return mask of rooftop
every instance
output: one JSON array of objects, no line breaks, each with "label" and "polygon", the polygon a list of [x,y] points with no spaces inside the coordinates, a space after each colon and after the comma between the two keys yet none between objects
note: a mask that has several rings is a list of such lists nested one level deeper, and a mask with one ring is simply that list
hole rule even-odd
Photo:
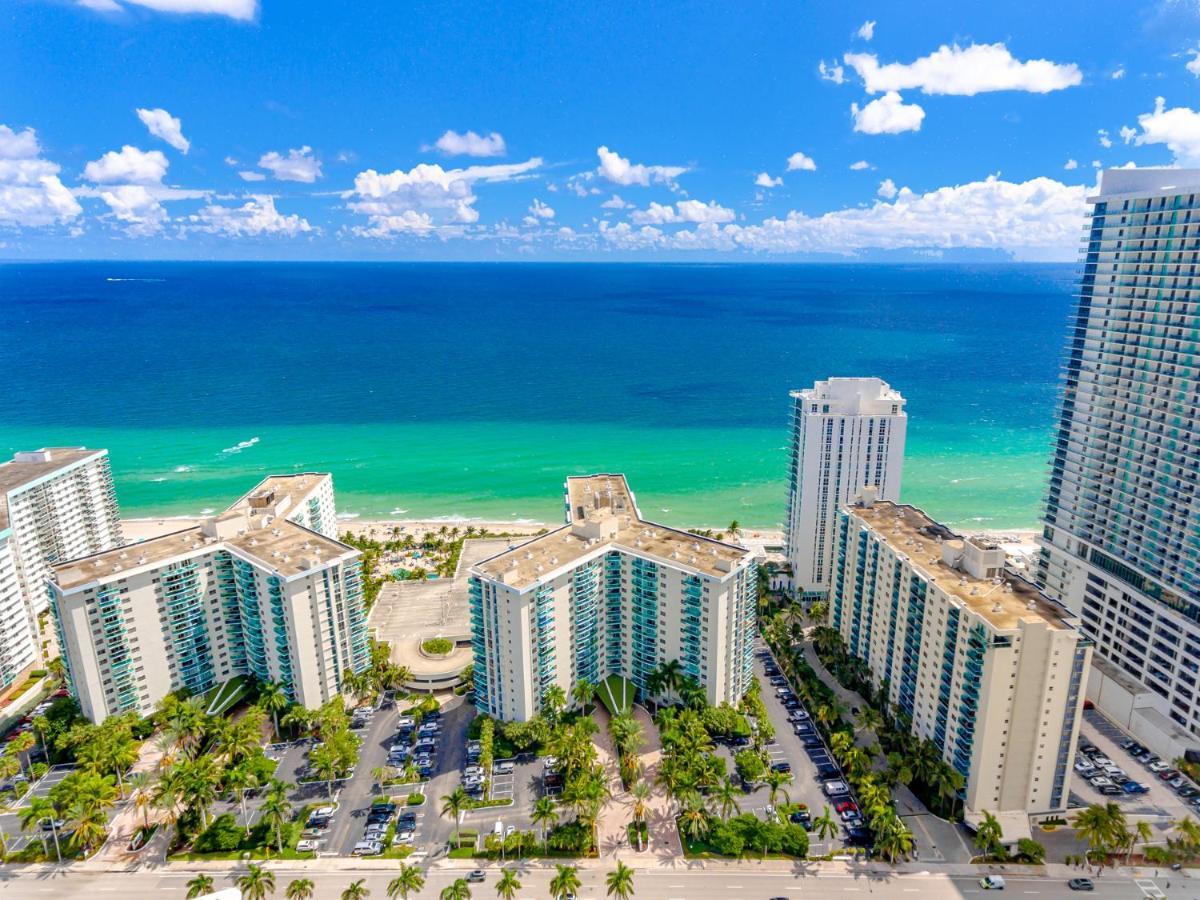
[{"label": "rooftop", "polygon": [[106,451],[79,447],[54,447],[16,454],[13,460],[0,464],[0,531],[7,530],[10,522],[8,495],[24,486],[71,464]]},{"label": "rooftop", "polygon": [[327,473],[306,472],[287,475],[272,475],[265,478],[257,485],[230,506],[229,510],[245,510],[251,515],[258,515],[265,511],[272,515],[285,515],[293,510],[300,501],[311,492],[325,479],[329,477]]},{"label": "rooftop", "polygon": [[230,549],[255,560],[284,578],[293,577],[329,561],[357,554],[356,550],[282,518],[269,522],[249,517],[245,511],[231,510],[195,526],[155,538],[63,563],[54,567],[55,581],[66,592],[94,582],[127,576],[136,571],[157,566],[173,558],[204,550]]},{"label": "rooftop", "polygon": [[834,377],[826,380],[818,381],[812,387],[790,392],[791,398],[809,403],[819,402],[830,406],[830,411],[836,414],[865,415],[891,414],[893,405],[898,407],[898,415],[905,415],[903,409],[905,401],[900,392],[878,377]]},{"label": "rooftop", "polygon": [[[876,500],[869,506],[851,506],[848,512],[872,528],[896,551],[908,556],[913,567],[968,609],[978,614],[999,631],[1015,630],[1021,622],[1045,621],[1051,628],[1072,629],[1070,612],[1043,594],[1037,587],[1005,569],[1003,551],[995,546],[960,536],[931,518],[917,507]],[[981,578],[975,563],[989,558],[998,564],[988,568],[997,574]]]},{"label": "rooftop", "polygon": [[668,564],[720,579],[736,569],[751,558],[751,552],[743,548],[643,520],[624,476],[617,474],[600,474],[568,478],[566,486],[569,521],[567,525],[526,542],[476,565],[472,570],[482,576],[524,590],[556,571],[606,547],[611,547],[662,560]]}]

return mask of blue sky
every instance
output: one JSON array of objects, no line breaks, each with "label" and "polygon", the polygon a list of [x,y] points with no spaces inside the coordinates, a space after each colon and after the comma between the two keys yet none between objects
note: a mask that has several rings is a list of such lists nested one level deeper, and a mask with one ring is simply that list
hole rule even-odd
[{"label": "blue sky", "polygon": [[756,259],[1074,259],[1086,198],[1099,166],[1200,165],[1200,3],[1039,2],[494,4],[291,0],[9,0],[0,20],[0,258],[407,259]]}]

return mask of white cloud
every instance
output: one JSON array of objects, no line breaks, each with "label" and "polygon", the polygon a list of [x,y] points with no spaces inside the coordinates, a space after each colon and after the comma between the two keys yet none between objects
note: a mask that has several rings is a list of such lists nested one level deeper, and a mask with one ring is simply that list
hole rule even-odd
[{"label": "white cloud", "polygon": [[105,202],[116,219],[125,225],[127,233],[133,236],[147,236],[158,232],[169,218],[167,211],[151,189],[141,184],[123,184],[100,189],[95,195]]},{"label": "white cloud", "polygon": [[528,210],[529,214],[536,219],[553,219],[556,214],[554,209],[545,204],[539,198],[535,198]]},{"label": "white cloud", "polygon": [[910,131],[919,131],[925,114],[923,108],[916,104],[904,104],[901,95],[894,91],[889,91],[882,97],[875,99],[860,109],[857,103],[852,104],[851,111],[854,122],[854,130],[868,134],[894,134]]},{"label": "white cloud", "polygon": [[1098,129],[1098,140],[1102,147],[1107,148],[1112,148],[1113,143],[1106,129]]},{"label": "white cloud", "polygon": [[807,156],[802,151],[797,151],[789,156],[787,162],[787,171],[815,171],[817,167],[813,159]]},{"label": "white cloud", "polygon": [[1138,123],[1142,131],[1134,140],[1137,145],[1164,144],[1174,153],[1176,163],[1183,165],[1200,165],[1200,113],[1187,107],[1165,108],[1165,98],[1157,97],[1154,112],[1138,115]]},{"label": "white cloud", "polygon": [[1124,67],[1119,67],[1112,72],[1110,77],[1115,80],[1123,79],[1126,74],[1126,71]]},{"label": "white cloud", "polygon": [[628,158],[624,158],[606,146],[600,146],[597,151],[600,162],[596,172],[601,176],[614,183],[626,186],[636,185],[647,186],[652,183],[672,183],[674,179],[688,171],[687,167],[675,166],[632,164]]},{"label": "white cloud", "polygon": [[764,188],[774,188],[782,185],[783,181],[781,177],[776,177],[772,178],[767,172],[761,172],[756,177],[754,182],[756,186]]},{"label": "white cloud", "polygon": [[118,183],[151,184],[160,183],[165,176],[169,163],[161,151],[144,151],[126,144],[120,151],[107,151],[100,159],[89,162],[85,167],[83,177],[90,181],[98,183]]},{"label": "white cloud", "polygon": [[367,226],[355,226],[353,232],[361,236],[389,237],[401,232],[424,235],[436,232],[444,236],[462,234],[462,226],[478,222],[479,212],[473,207],[477,199],[472,186],[478,182],[498,182],[512,180],[540,167],[543,161],[536,157],[519,164],[476,166],[447,170],[436,164],[418,164],[408,171],[400,170],[382,174],[371,168],[356,175],[353,189],[342,194],[351,210],[367,217]]},{"label": "white cloud", "polygon": [[1128,126],[1122,126],[1119,132],[1124,144],[1128,145],[1137,135],[1137,130]]},{"label": "white cloud", "polygon": [[[127,4],[139,6],[160,12],[183,14],[209,14],[222,15],[239,21],[249,21],[254,19],[258,8],[258,0],[123,0]],[[112,0],[79,0],[79,5],[98,11],[114,11],[123,8]]]},{"label": "white cloud", "polygon": [[251,170],[242,170],[237,173],[244,181],[251,182],[260,182],[265,180],[267,176],[259,172]]},{"label": "white cloud", "polygon": [[843,66],[833,63],[828,64],[820,60],[818,67],[818,71],[822,80],[829,81],[839,85],[845,83],[845,74]]},{"label": "white cloud", "polygon": [[629,215],[633,224],[646,224],[655,225],[685,223],[713,223],[732,222],[736,216],[732,210],[721,206],[715,202],[706,203],[696,200],[683,200],[673,205],[661,205],[653,201],[646,210],[638,210]]},{"label": "white cloud", "polygon": [[277,180],[311,183],[321,176],[321,162],[312,155],[312,148],[306,145],[298,149],[289,149],[286,158],[274,150],[264,155],[258,161],[259,167],[269,170]]},{"label": "white cloud", "polygon": [[866,41],[870,41],[873,39],[876,22],[875,20],[868,20],[857,30],[856,35],[860,38]]},{"label": "white cloud", "polygon": [[1186,69],[1195,76],[1200,77],[1200,48],[1189,50],[1188,52],[1192,55],[1192,59],[1186,63]]},{"label": "white cloud", "polygon": [[436,142],[434,147],[448,155],[466,155],[476,157],[486,157],[501,156],[506,153],[506,145],[503,137],[498,132],[492,132],[486,136],[482,136],[472,131],[460,134],[452,130],[447,130]]},{"label": "white cloud", "polygon": [[860,160],[853,163],[849,166],[850,170],[857,171],[865,170],[873,168],[866,160]]},{"label": "white cloud", "polygon": [[877,191],[877,195],[882,198],[889,200],[894,199],[898,193],[898,189],[892,179],[888,178],[881,182]]},{"label": "white cloud", "polygon": [[942,45],[938,50],[909,64],[894,63],[880,65],[875,54],[845,54],[844,62],[853,68],[862,79],[868,93],[899,91],[917,88],[924,93],[970,96],[984,92],[1010,90],[1044,93],[1079,85],[1083,76],[1075,63],[1060,64],[1045,60],[1020,61],[1014,58],[1003,43],[990,44],[974,44],[966,48]]},{"label": "white cloud", "polygon": [[72,192],[63,185],[58,175],[60,166],[41,157],[41,149],[33,129],[28,127],[17,133],[5,125],[0,125],[0,226],[41,227],[65,223],[79,216],[82,210]]},{"label": "white cloud", "polygon": [[159,108],[152,109],[136,108],[136,114],[152,135],[159,138],[186,155],[190,148],[190,142],[182,134],[180,119],[172,116],[165,109]]},{"label": "white cloud", "polygon": [[1078,162],[1073,158],[1069,158],[1065,164],[1063,168],[1066,170],[1074,170],[1078,168]]},{"label": "white cloud", "polygon": [[612,209],[625,209],[630,207],[633,205],[623,200],[619,195],[613,194],[611,198],[601,203],[601,208]]},{"label": "white cloud", "polygon": [[253,237],[271,235],[294,236],[316,230],[307,220],[297,214],[283,215],[277,211],[273,195],[249,195],[244,205],[233,207],[210,204],[188,218],[191,228],[198,231],[235,237]]}]

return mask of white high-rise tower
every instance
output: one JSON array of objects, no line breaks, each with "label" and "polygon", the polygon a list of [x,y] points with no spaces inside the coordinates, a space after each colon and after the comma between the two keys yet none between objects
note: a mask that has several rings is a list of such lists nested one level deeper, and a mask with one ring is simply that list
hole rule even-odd
[{"label": "white high-rise tower", "polygon": [[902,395],[879,378],[831,378],[808,389],[790,392],[794,403],[789,496],[786,526],[787,557],[792,568],[795,592],[809,598],[825,597],[829,590],[835,545],[834,532],[839,507],[852,501],[864,487],[875,487],[878,500],[899,500],[907,419]]}]

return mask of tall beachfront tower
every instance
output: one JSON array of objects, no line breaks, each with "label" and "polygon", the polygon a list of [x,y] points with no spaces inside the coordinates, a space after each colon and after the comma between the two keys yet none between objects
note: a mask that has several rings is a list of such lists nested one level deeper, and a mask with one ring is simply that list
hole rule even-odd
[{"label": "tall beachfront tower", "polygon": [[580,679],[597,686],[611,675],[621,676],[642,693],[648,675],[662,663],[678,660],[683,673],[703,687],[709,703],[736,702],[750,685],[756,629],[757,576],[751,552],[743,548],[645,521],[622,474],[568,478],[566,486],[566,524],[470,568],[470,611],[475,658],[474,673],[478,709],[500,719],[525,721],[539,713],[546,690],[556,684],[570,697]]},{"label": "tall beachfront tower", "polygon": [[907,422],[904,397],[879,378],[831,378],[808,389],[791,392],[793,407],[786,536],[787,556],[793,572],[793,585],[797,594],[810,599],[827,596],[832,574],[835,526],[839,507],[851,501],[863,487],[875,487],[880,500],[899,500]]},{"label": "tall beachfront tower", "polygon": [[1068,805],[1073,751],[1081,717],[1092,644],[1079,632],[1076,616],[1006,568],[1003,548],[956,535],[915,507],[874,501],[872,489],[866,489],[856,504],[840,510],[836,536],[838,561],[830,596],[830,625],[840,633],[849,652],[866,663],[874,686],[886,690],[890,708],[907,720],[915,734],[934,743],[945,761],[965,777],[966,820],[977,825],[984,810],[1001,815],[1006,839],[1029,836],[1028,813],[1061,813]]},{"label": "tall beachfront tower", "polygon": [[[165,694],[184,687],[197,694],[240,676],[279,683],[291,699],[313,709],[340,693],[346,672],[360,672],[369,666],[369,641],[359,551],[291,519],[310,515],[309,499],[321,496],[321,485],[332,484],[327,475],[310,473],[303,476],[272,476],[220,515],[176,532],[54,566],[51,587],[60,642],[72,685],[84,715],[94,721],[132,710],[145,716]],[[267,496],[271,503],[246,501]]]},{"label": "tall beachfront tower", "polygon": [[75,447],[51,448],[17,453],[11,461],[0,464],[0,692],[12,684],[23,671],[32,667],[39,657],[37,616],[49,605],[47,583],[53,563],[115,547],[123,541],[107,451]]},{"label": "tall beachfront tower", "polygon": [[[1047,591],[1081,615],[1082,627],[1117,678],[1141,696],[1141,711],[1111,710],[1161,753],[1159,737],[1173,732],[1200,736],[1200,323],[1200,170],[1105,170],[1099,196],[1091,198],[1079,295],[1070,320],[1065,375],[1040,544],[1039,579]],[[1107,691],[1096,695],[1102,708],[1111,701]]]}]

